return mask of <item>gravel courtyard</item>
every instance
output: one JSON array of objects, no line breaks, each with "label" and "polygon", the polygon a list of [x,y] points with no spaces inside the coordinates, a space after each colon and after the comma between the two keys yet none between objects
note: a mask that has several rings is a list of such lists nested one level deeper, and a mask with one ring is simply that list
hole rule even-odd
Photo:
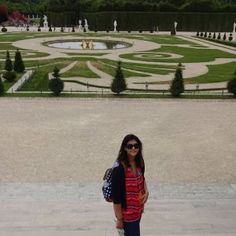
[{"label": "gravel courtyard", "polygon": [[101,181],[104,172],[113,162],[117,155],[120,144],[124,136],[129,133],[134,133],[140,137],[144,145],[144,155],[146,163],[146,177],[149,182],[157,183],[236,183],[236,147],[235,143],[236,137],[235,119],[236,115],[236,103],[232,100],[225,101],[215,100],[170,100],[88,99],[38,99],[18,99],[0,98],[0,122],[1,126],[0,141],[0,183],[33,183],[37,182],[48,183],[71,183],[96,182]]}]

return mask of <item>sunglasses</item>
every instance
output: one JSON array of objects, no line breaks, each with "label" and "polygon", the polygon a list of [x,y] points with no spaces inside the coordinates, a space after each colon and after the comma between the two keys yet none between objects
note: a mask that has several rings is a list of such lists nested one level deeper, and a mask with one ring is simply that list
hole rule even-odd
[{"label": "sunglasses", "polygon": [[127,144],[126,147],[128,149],[132,149],[134,147],[136,149],[140,148],[139,147],[139,144],[137,143],[133,144]]}]

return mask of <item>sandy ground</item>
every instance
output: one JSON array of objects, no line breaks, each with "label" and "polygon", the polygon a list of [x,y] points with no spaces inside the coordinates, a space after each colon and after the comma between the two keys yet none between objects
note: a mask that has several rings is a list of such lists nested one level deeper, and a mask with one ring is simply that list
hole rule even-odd
[{"label": "sandy ground", "polygon": [[117,236],[114,226],[114,218],[111,204],[105,202],[102,198],[101,191],[102,177],[105,169],[111,165],[116,157],[122,139],[128,133],[136,133],[144,143],[144,156],[146,163],[146,176],[150,193],[150,199],[146,206],[142,221],[142,235],[149,236],[175,236],[179,235],[198,236],[203,235],[232,236],[236,234],[235,220],[236,216],[236,172],[235,147],[236,131],[235,121],[236,105],[235,100],[167,100],[97,99],[46,99],[0,98],[0,122],[1,126],[0,143],[0,236],[95,236]]},{"label": "sandy ground", "polygon": [[236,183],[236,165],[235,152],[236,129],[235,122],[236,104],[234,100],[225,101],[181,100],[162,100],[94,99],[15,99],[1,98],[0,103],[1,114],[0,119],[1,128],[0,139],[0,182],[7,182],[95,182],[100,181],[105,169],[111,165],[116,158],[121,141],[127,133],[136,133],[144,143],[144,155],[147,167],[147,179],[152,182],[175,183],[215,183]]}]

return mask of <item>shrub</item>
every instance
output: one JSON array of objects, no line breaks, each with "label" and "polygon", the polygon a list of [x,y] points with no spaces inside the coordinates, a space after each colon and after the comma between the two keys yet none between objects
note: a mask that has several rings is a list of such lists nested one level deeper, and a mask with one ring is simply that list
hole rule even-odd
[{"label": "shrub", "polygon": [[179,97],[184,91],[184,83],[183,79],[181,66],[179,66],[176,70],[174,79],[172,81],[170,88],[171,95],[174,97]]},{"label": "shrub", "polygon": [[220,40],[221,38],[221,33],[219,33],[217,39]]},{"label": "shrub", "polygon": [[4,85],[1,78],[0,79],[0,95],[1,97],[4,93]]},{"label": "shrub", "polygon": [[233,36],[231,32],[229,38],[229,41],[232,41],[233,40]]},{"label": "shrub", "polygon": [[16,73],[13,71],[8,71],[3,74],[3,78],[7,80],[9,82],[13,82],[16,78]]},{"label": "shrub", "polygon": [[213,38],[214,39],[216,39],[216,33],[214,31]]},{"label": "shrub", "polygon": [[211,31],[208,36],[208,38],[209,38],[213,37],[211,35]]},{"label": "shrub", "polygon": [[41,30],[40,25],[38,28],[39,33]]},{"label": "shrub", "polygon": [[198,36],[200,35],[198,31],[196,34],[197,37],[200,37]]},{"label": "shrub", "polygon": [[224,33],[223,40],[226,40],[226,33]]},{"label": "shrub", "polygon": [[205,38],[207,38],[207,32],[205,32],[204,35]]},{"label": "shrub", "polygon": [[112,82],[111,87],[111,91],[119,95],[122,91],[126,90],[127,84],[126,86],[126,82],[121,68],[121,63],[119,60],[118,65],[115,76]]},{"label": "shrub", "polygon": [[200,34],[200,37],[204,37],[202,36],[204,35],[202,31]]},{"label": "shrub", "polygon": [[52,29],[50,25],[49,30],[49,32],[52,32]]},{"label": "shrub", "polygon": [[15,54],[14,69],[14,71],[21,73],[24,72],[25,68],[24,63],[22,59],[21,53],[20,52],[18,48]]},{"label": "shrub", "polygon": [[0,30],[3,32],[7,32],[7,28],[5,27],[4,27]]},{"label": "shrub", "polygon": [[9,52],[7,49],[6,55],[5,66],[5,70],[8,71],[12,71],[13,70],[13,66],[10,56]]},{"label": "shrub", "polygon": [[228,82],[227,84],[227,88],[229,93],[233,93],[236,98],[236,71],[235,73],[235,77]]},{"label": "shrub", "polygon": [[49,80],[49,82],[48,86],[50,90],[55,94],[53,95],[59,96],[62,91],[63,91],[64,87],[64,83],[60,78],[59,69],[56,67],[55,66],[53,73],[53,78]]}]

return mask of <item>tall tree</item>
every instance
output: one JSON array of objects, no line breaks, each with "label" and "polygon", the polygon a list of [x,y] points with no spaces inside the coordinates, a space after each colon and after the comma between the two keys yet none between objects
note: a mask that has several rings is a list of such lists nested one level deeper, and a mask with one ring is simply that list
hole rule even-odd
[{"label": "tall tree", "polygon": [[21,73],[24,72],[25,68],[24,63],[22,59],[21,53],[20,52],[18,48],[15,54],[14,69],[14,71]]},{"label": "tall tree", "polygon": [[227,85],[227,88],[229,93],[233,93],[236,98],[236,72],[235,70],[234,77],[234,78],[229,81]]},{"label": "tall tree", "polygon": [[8,17],[8,10],[6,5],[5,4],[1,4],[0,7],[0,24],[5,21],[7,21]]},{"label": "tall tree", "polygon": [[52,77],[53,76],[54,77],[49,80],[49,84],[48,85],[50,90],[57,96],[59,96],[62,91],[63,91],[64,87],[64,83],[60,78],[59,70],[56,66],[53,71]]},{"label": "tall tree", "polygon": [[13,69],[13,65],[11,60],[9,51],[7,49],[6,55],[5,66],[5,70],[8,71],[12,71]]},{"label": "tall tree", "polygon": [[175,75],[175,76],[171,84],[170,89],[171,95],[174,97],[179,97],[184,91],[184,83],[182,73],[181,65],[180,64],[176,70]]},{"label": "tall tree", "polygon": [[0,76],[0,96],[4,94],[4,85],[2,81],[2,78]]},{"label": "tall tree", "polygon": [[127,85],[126,84],[125,80],[121,67],[121,63],[119,60],[118,65],[115,76],[112,82],[111,87],[112,92],[113,92],[119,95],[122,91],[126,90]]}]

